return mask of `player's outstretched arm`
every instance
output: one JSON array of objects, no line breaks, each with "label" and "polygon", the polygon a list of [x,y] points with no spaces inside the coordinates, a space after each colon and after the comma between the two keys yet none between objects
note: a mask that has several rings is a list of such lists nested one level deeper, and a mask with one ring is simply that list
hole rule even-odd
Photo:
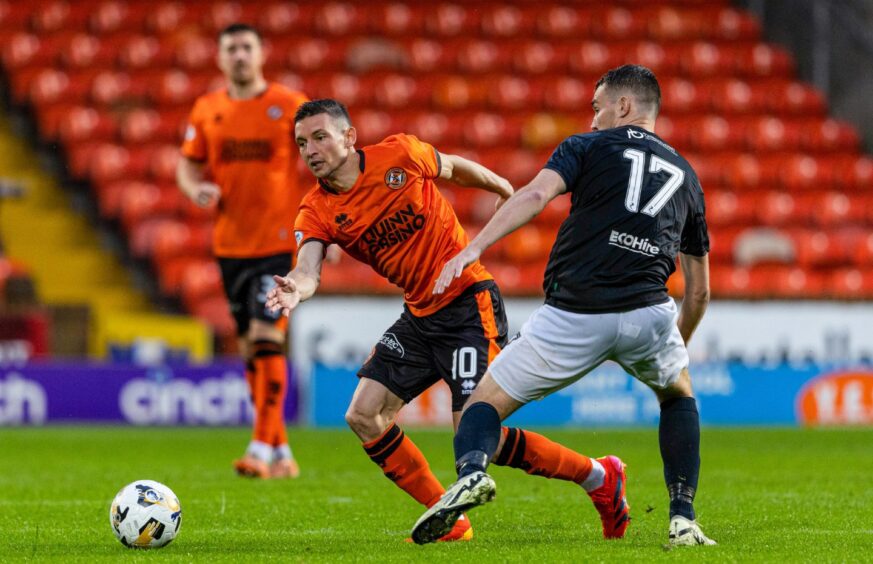
[{"label": "player's outstretched arm", "polygon": [[461,186],[478,188],[499,195],[498,207],[514,194],[514,190],[511,184],[507,180],[480,164],[456,155],[440,153],[441,168],[439,177],[448,180]]},{"label": "player's outstretched arm", "polygon": [[179,159],[177,166],[176,174],[177,184],[181,192],[193,202],[200,207],[208,207],[214,204],[219,200],[221,193],[220,187],[213,183],[205,181],[203,171],[203,165],[184,156]]},{"label": "player's outstretched arm", "polygon": [[301,303],[313,296],[320,282],[321,269],[325,251],[325,245],[319,241],[308,241],[300,249],[297,256],[297,263],[294,269],[285,276],[273,276],[277,286],[267,293],[266,307],[275,312],[281,310],[282,314],[286,316]]},{"label": "player's outstretched arm", "polygon": [[680,263],[685,283],[685,294],[681,307],[678,320],[678,326],[680,333],[687,344],[703,316],[709,302],[710,296],[708,254],[701,257],[680,253]]},{"label": "player's outstretched arm", "polygon": [[477,260],[486,249],[498,240],[525,224],[541,212],[550,201],[565,191],[566,187],[563,178],[552,169],[543,169],[532,181],[509,198],[473,240],[457,255],[446,264],[436,282],[432,293],[440,294],[449,286],[454,279],[459,277],[467,266]]}]

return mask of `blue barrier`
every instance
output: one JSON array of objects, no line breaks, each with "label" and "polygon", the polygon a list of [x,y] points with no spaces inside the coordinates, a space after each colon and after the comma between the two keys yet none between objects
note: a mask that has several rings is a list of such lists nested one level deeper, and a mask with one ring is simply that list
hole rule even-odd
[{"label": "blue barrier", "polygon": [[[814,365],[750,366],[738,363],[714,363],[691,366],[692,379],[703,424],[722,425],[873,424],[873,369]],[[654,394],[616,365],[607,363],[574,384],[541,400],[529,403],[506,421],[512,425],[529,426],[536,425],[637,426],[657,425],[660,409]],[[317,365],[313,366],[309,399],[311,423],[318,426],[342,426],[344,413],[357,383],[356,367]]]}]

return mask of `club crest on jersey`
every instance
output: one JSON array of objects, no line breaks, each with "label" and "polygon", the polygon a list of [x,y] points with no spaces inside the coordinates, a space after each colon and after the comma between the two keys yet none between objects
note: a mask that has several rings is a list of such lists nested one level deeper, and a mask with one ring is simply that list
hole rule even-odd
[{"label": "club crest on jersey", "polygon": [[407,174],[404,169],[397,167],[387,170],[385,177],[385,183],[390,189],[397,190],[401,188],[406,184],[407,178]]},{"label": "club crest on jersey", "polygon": [[279,107],[274,105],[267,108],[267,114],[269,118],[273,120],[277,120],[283,116],[283,110]]}]

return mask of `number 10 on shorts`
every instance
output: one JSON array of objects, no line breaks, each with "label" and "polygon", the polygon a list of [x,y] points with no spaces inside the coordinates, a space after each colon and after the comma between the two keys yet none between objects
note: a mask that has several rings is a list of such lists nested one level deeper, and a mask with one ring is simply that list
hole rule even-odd
[{"label": "number 10 on shorts", "polygon": [[455,380],[459,378],[465,379],[470,378],[475,378],[477,374],[477,349],[473,347],[462,347],[453,351],[452,368],[452,379]]}]

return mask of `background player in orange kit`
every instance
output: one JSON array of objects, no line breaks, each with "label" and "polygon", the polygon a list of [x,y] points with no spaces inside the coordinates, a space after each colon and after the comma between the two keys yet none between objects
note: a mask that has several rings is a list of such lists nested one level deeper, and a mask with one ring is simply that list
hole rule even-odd
[{"label": "background player in orange kit", "polygon": [[303,94],[265,80],[262,72],[264,56],[259,32],[246,24],[232,24],[219,33],[218,65],[227,79],[227,87],[198,98],[191,113],[176,174],[180,191],[202,208],[217,205],[218,210],[212,247],[220,265],[225,289],[238,330],[240,351],[246,363],[246,375],[255,409],[254,433],[244,456],[233,464],[238,474],[260,478],[296,477],[300,473],[287,441],[283,411],[288,377],[284,349],[288,321],[265,308],[265,293],[274,285],[272,275],[288,272],[296,249],[291,226],[302,194],[298,185],[297,154],[293,149],[293,115],[306,98]]},{"label": "background player in orange kit", "polygon": [[[467,244],[468,239],[449,204],[435,187],[436,177],[495,193],[501,201],[513,194],[509,182],[480,165],[457,156],[441,154],[430,145],[406,134],[392,135],[378,144],[355,150],[356,133],[345,106],[333,100],[316,100],[302,105],[295,116],[295,136],[304,160],[319,182],[304,198],[294,227],[299,247],[296,267],[285,277],[276,277],[277,287],[269,291],[267,305],[287,315],[301,302],[312,297],[318,287],[324,249],[333,242],[404,290],[405,306],[400,318],[386,331],[359,372],[359,383],[346,414],[347,423],[362,441],[366,453],[394,483],[428,508],[445,492],[420,451],[394,421],[402,407],[441,378],[451,389],[455,427],[463,405],[506,340],[507,325],[502,299],[491,276],[478,261],[469,264],[443,295],[432,294],[441,265]],[[496,463],[522,469],[530,473],[590,485],[604,479],[590,459],[532,432],[504,427],[501,445],[506,445]],[[467,540],[473,536],[469,521],[463,517],[440,540]]]}]

